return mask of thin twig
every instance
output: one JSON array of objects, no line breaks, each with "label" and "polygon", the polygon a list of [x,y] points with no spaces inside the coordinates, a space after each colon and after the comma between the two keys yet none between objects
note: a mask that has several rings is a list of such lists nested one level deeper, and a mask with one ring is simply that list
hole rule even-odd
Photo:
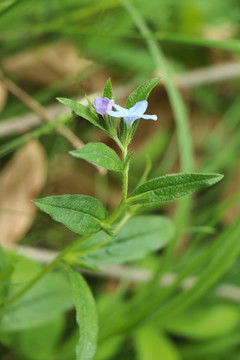
[{"label": "thin twig", "polygon": [[[178,87],[183,88],[189,88],[210,83],[216,83],[240,77],[240,62],[227,62],[220,64],[214,65],[194,70],[175,76],[175,81]],[[39,125],[41,122],[39,113],[35,112],[36,113],[29,114],[19,117],[14,117],[0,123],[0,137],[8,136],[14,134],[25,131]],[[52,118],[54,118],[65,110],[63,104],[57,104],[44,108]],[[115,99],[118,100],[124,97],[126,93],[130,92],[133,89],[129,86],[115,88]],[[91,98],[95,98],[101,96],[100,92],[89,96]],[[88,105],[84,98],[76,99],[85,105]],[[160,87],[164,82],[164,77],[159,84]],[[159,72],[155,75],[161,75]]]},{"label": "thin twig", "polygon": [[[53,118],[46,108],[39,103],[27,93],[11,80],[5,77],[0,70],[0,80],[3,85],[13,94],[25,104],[43,121],[47,123],[53,120]],[[74,148],[79,148],[84,146],[84,144],[75,134],[71,132],[71,130],[62,125],[57,127],[57,132],[63,136],[71,143]]]},{"label": "thin twig", "polygon": [[[0,137],[8,136],[14,134],[26,131],[41,124],[41,119],[37,113],[29,113],[31,114],[26,114],[20,117],[18,116],[12,118],[5,121],[0,121]],[[59,103],[55,103],[57,104],[51,105],[46,108],[52,119],[56,118],[60,115],[66,115],[72,112],[63,105]],[[119,101],[119,100],[124,98],[132,89],[129,85],[125,86],[116,87],[114,92],[115,96],[115,100]],[[87,101],[85,97],[76,99],[78,101],[82,104],[87,106],[88,105]],[[101,93],[94,93],[89,95],[89,98],[92,99],[99,97],[101,97]]]},{"label": "thin twig", "polygon": [[17,85],[11,80],[7,78],[3,75],[2,71],[0,69],[0,80],[4,87],[30,108],[35,113],[39,116],[42,121],[47,122],[51,121],[51,117],[46,109],[39,103],[33,98],[24,91]]},{"label": "thin twig", "polygon": [[[3,75],[2,71],[0,69],[0,81],[7,89],[9,91],[13,94],[31,109],[42,121],[47,123],[53,120],[51,115],[45,107],[44,107],[34,99],[11,80],[7,78]],[[56,128],[57,132],[63,136],[70,142],[73,147],[77,149],[83,147],[84,143],[69,129],[63,125],[61,125]],[[95,166],[101,175],[106,173],[106,171],[103,167]],[[19,118],[18,121],[19,123]]]}]

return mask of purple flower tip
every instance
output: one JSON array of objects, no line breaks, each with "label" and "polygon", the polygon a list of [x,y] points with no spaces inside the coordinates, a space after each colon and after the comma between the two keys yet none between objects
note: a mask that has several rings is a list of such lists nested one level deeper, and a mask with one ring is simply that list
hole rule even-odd
[{"label": "purple flower tip", "polygon": [[110,100],[106,97],[103,98],[96,98],[95,102],[92,103],[92,104],[94,108],[97,113],[103,116],[104,115],[108,115],[107,111],[112,110],[114,104],[114,100]]}]

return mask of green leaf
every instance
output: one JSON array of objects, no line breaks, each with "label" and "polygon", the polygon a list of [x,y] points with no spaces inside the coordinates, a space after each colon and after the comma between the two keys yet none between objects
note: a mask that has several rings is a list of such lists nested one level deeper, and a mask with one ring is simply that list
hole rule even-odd
[{"label": "green leaf", "polygon": [[154,360],[158,359],[169,360],[180,360],[180,356],[176,348],[172,342],[165,336],[151,327],[144,327],[137,331],[135,335],[135,344],[137,352],[137,360]]},{"label": "green leaf", "polygon": [[127,198],[127,203],[131,205],[140,204],[148,204],[153,203],[170,201],[181,197],[190,194],[198,189],[210,186],[216,183],[222,179],[224,175],[216,174],[198,174],[200,173],[193,174],[173,174],[164,176],[148,181],[136,188],[136,190]]},{"label": "green leaf", "polygon": [[105,131],[107,131],[106,130],[102,124],[101,124],[97,115],[94,117],[92,113],[83,105],[76,101],[70,99],[64,98],[57,98],[57,100],[61,103],[65,105],[75,112],[78,116],[80,116],[85,119],[92,123],[94,125]]},{"label": "green leaf", "polygon": [[78,158],[84,159],[85,160],[93,164],[98,165],[110,170],[118,171],[122,171],[122,167],[120,158],[118,156],[113,149],[102,143],[88,143],[88,144],[81,148],[70,152],[70,154]]},{"label": "green leaf", "polygon": [[[48,322],[54,319],[59,315],[72,307],[72,300],[70,294],[70,288],[68,283],[61,273],[54,273],[45,276],[17,301],[10,305],[5,309],[1,310],[0,323],[0,328],[2,332],[20,331],[29,328],[35,327]],[[12,297],[15,292],[21,289],[20,285],[13,287],[9,297]],[[25,282],[23,286],[27,285]]]},{"label": "green leaf", "polygon": [[103,96],[103,98],[106,97],[110,100],[113,99],[112,89],[111,78],[108,78],[106,85],[104,89]]},{"label": "green leaf", "polygon": [[[13,272],[14,268],[13,264],[8,261],[6,254],[3,250],[1,246],[0,247],[0,284],[4,284],[6,286],[9,279]],[[4,286],[0,286],[0,295],[4,289]]]},{"label": "green leaf", "polygon": [[30,259],[23,256],[21,256],[13,252],[8,252],[6,253],[8,261],[12,264],[14,264],[14,270],[11,277],[11,282],[14,284],[18,284],[25,283],[30,280],[34,277],[38,275],[42,268],[42,266],[34,261]]},{"label": "green leaf", "polygon": [[138,102],[144,100],[146,100],[148,97],[153,88],[159,83],[160,79],[160,77],[158,77],[147,81],[141,85],[130,94],[127,100],[126,106],[124,106],[128,109],[132,107]]},{"label": "green leaf", "polygon": [[14,333],[14,341],[13,345],[16,353],[21,356],[21,359],[30,360],[44,360],[52,358],[55,353],[57,346],[57,344],[63,332],[64,322],[64,314],[61,314],[50,322],[46,323],[35,328],[32,328],[20,331],[19,333]]},{"label": "green leaf", "polygon": [[91,101],[87,95],[85,95],[86,98],[88,103],[89,111],[93,117],[94,119],[95,117],[97,121],[98,123],[98,121],[95,108],[93,106]]},{"label": "green leaf", "polygon": [[[119,231],[116,236],[112,238],[103,246],[82,257],[83,260],[90,264],[97,266],[101,265],[118,264],[126,262],[130,262],[142,258],[151,252],[161,249],[169,242],[173,234],[173,226],[171,221],[165,217],[154,215],[150,215],[146,216],[139,216],[128,221]],[[78,251],[85,251],[104,240],[106,236],[103,232],[100,232],[95,235],[79,248]]]},{"label": "green leaf", "polygon": [[2,286],[0,286],[0,293],[3,298],[7,296],[12,283],[16,285],[17,284],[28,281],[39,273],[41,269],[41,266],[35,262],[27,258],[17,255],[19,254],[9,252],[5,252],[5,265],[8,265],[3,272],[0,272],[0,282]]},{"label": "green leaf", "polygon": [[102,225],[101,223],[106,217],[106,211],[102,204],[96,199],[92,197],[85,195],[65,195],[61,196],[54,196],[42,198],[43,199],[34,200],[34,203],[43,211],[47,213],[55,220],[63,224],[73,231],[81,235],[93,233],[101,229]]},{"label": "green leaf", "polygon": [[70,278],[72,288],[73,298],[76,309],[76,319],[80,329],[80,339],[76,347],[77,360],[91,360],[94,355],[96,351],[97,344],[98,328],[98,323],[96,305],[92,294],[86,282],[82,276],[78,273],[69,267],[68,270]]},{"label": "green leaf", "polygon": [[94,360],[99,360],[114,359],[115,355],[120,351],[123,343],[124,338],[123,335],[118,335],[116,336],[112,336],[107,339],[107,341],[102,342],[99,346],[97,350],[96,354],[93,359]]},{"label": "green leaf", "polygon": [[5,257],[5,254],[1,245],[0,246],[0,273],[5,269],[7,265],[7,261]]},{"label": "green leaf", "polygon": [[166,324],[165,328],[173,334],[183,336],[192,339],[198,340],[202,340],[212,338],[219,336],[223,336],[232,331],[239,325],[240,321],[239,311],[237,307],[233,305],[229,304],[216,304],[213,306],[207,306],[200,308],[193,308],[174,317],[169,320]]}]

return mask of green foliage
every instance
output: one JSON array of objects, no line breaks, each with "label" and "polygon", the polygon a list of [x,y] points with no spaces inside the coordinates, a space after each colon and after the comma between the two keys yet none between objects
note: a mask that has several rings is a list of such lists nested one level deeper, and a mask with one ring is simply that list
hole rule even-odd
[{"label": "green foliage", "polygon": [[177,350],[173,344],[165,335],[150,327],[143,327],[136,332],[135,337],[135,343],[137,354],[137,360],[154,360],[158,358],[169,360],[180,360],[181,358]]},{"label": "green foliage", "polygon": [[[158,77],[147,81],[141,85],[128,96],[127,102],[125,107],[128,109],[135,105],[138,101],[146,100],[153,89],[159,82],[160,81],[160,77]],[[123,142],[123,144],[126,140],[126,139],[128,132],[126,123],[121,118],[120,123],[120,137]],[[136,120],[131,127],[128,139],[128,144],[131,140],[136,130],[139,120]]]},{"label": "green foliage", "polygon": [[102,124],[100,120],[98,117],[96,113],[95,117],[92,112],[91,112],[83,105],[76,101],[70,99],[64,98],[57,98],[58,101],[66,106],[76,113],[79,116],[87,120],[92,124],[105,131],[107,131],[106,130],[103,123]]},{"label": "green foliage", "polygon": [[[24,330],[45,324],[54,319],[62,313],[68,310],[72,307],[72,303],[69,286],[62,274],[52,273],[40,280],[40,281],[18,300],[4,309],[1,310],[0,327],[2,332],[8,332]],[[10,295],[13,295],[19,287],[13,285]]]},{"label": "green foliage", "polygon": [[96,354],[93,359],[96,360],[102,360],[111,359],[112,355],[113,357],[121,347],[123,340],[123,336],[119,335],[120,336],[114,336],[109,339],[103,343],[98,348]]},{"label": "green foliage", "polygon": [[14,270],[11,276],[11,282],[14,284],[21,284],[27,281],[29,281],[34,277],[38,275],[42,268],[42,266],[34,261],[30,259],[23,256],[19,256],[16,254],[12,252],[7,252],[6,254],[5,252],[6,258],[7,258],[9,263],[14,264]]},{"label": "green foliage", "polygon": [[98,331],[98,324],[96,308],[95,302],[91,292],[86,282],[81,275],[74,270],[68,267],[68,271],[70,278],[74,302],[76,309],[76,317],[80,330],[80,339],[78,343],[76,348],[77,360],[91,360],[96,351]]},{"label": "green foliage", "polygon": [[111,100],[112,98],[113,100],[113,96],[112,87],[111,80],[112,79],[108,78],[106,85],[104,89],[103,96],[103,98],[106,97]]},{"label": "green foliage", "polygon": [[64,316],[65,315],[61,314],[54,319],[52,321],[34,328],[26,329],[14,334],[13,344],[15,348],[16,353],[20,355],[22,359],[29,360],[44,360],[48,359],[52,357],[57,348],[57,344],[63,332],[64,322]]},{"label": "green foliage", "polygon": [[95,235],[87,242],[81,246],[78,250],[84,253],[88,248],[93,250],[88,254],[82,257],[85,262],[98,266],[98,265],[119,264],[126,262],[130,262],[144,257],[151,252],[159,250],[168,244],[173,234],[173,224],[168,218],[154,215],[150,215],[146,216],[140,216],[128,221],[115,236],[104,245],[94,250],[94,246],[101,243],[106,237],[103,232],[101,232]]},{"label": "green foliage", "polygon": [[170,201],[189,194],[201,188],[207,187],[212,185],[216,183],[221,180],[223,176],[218,174],[196,174],[173,174],[164,176],[148,181],[136,188],[133,192],[128,198],[127,202],[131,205],[144,204],[149,204],[157,202],[163,202]]},{"label": "green foliage", "polygon": [[122,171],[122,165],[120,159],[114,150],[113,150],[106,145],[102,143],[88,143],[88,144],[81,148],[77,150],[73,151],[70,152],[70,154],[78,158],[84,159],[89,162],[93,164],[98,165],[107,169],[117,171]]},{"label": "green foliage", "polygon": [[65,125],[69,122],[72,117],[68,115],[66,115],[66,116],[58,118],[56,120],[41,126],[40,126],[35,130],[28,132],[28,133],[10,141],[0,147],[0,158],[9,154],[18,149],[32,139],[37,138],[37,139],[44,135],[50,134],[53,131],[59,126]]},{"label": "green foliage", "polygon": [[96,199],[92,197],[84,195],[65,195],[61,196],[56,196],[41,198],[43,199],[34,200],[34,202],[40,209],[48,214],[55,220],[63,224],[73,231],[80,234],[88,234],[96,232],[102,228],[102,223],[106,217],[106,211],[101,203]]},{"label": "green foliage", "polygon": [[160,81],[160,77],[158,77],[147,81],[141,85],[135,90],[130,94],[127,100],[126,107],[128,109],[132,107],[138,102],[144,100],[146,100],[153,89],[159,82]]},{"label": "green foliage", "polygon": [[1,247],[0,245],[0,248],[0,293],[0,300],[4,299],[4,298],[7,294],[8,290],[10,277],[11,277],[13,272],[14,272],[14,265],[12,261],[9,261],[9,260]]},{"label": "green foliage", "polygon": [[[86,215],[80,204],[82,215],[76,214],[76,227],[82,235],[110,227],[116,230],[109,237],[102,231],[92,236],[79,237],[52,262],[43,266],[0,250],[0,332],[9,320],[9,332],[0,333],[0,358],[15,358],[23,360],[76,360],[74,349],[79,337],[79,331],[75,329],[71,311],[67,317],[67,327],[60,338],[65,311],[71,308],[70,290],[63,277],[61,281],[46,274],[71,259],[62,254],[75,255],[96,271],[96,265],[127,262],[141,259],[151,252],[161,250],[150,258],[153,279],[147,284],[129,284],[125,278],[118,282],[98,278],[92,273],[91,284],[95,297],[104,296],[112,299],[106,303],[100,322],[98,349],[95,355],[96,339],[88,328],[95,310],[92,296],[80,274],[72,274],[80,333],[80,349],[86,349],[80,357],[99,360],[122,359],[155,360],[159,358],[169,360],[239,360],[239,260],[239,220],[231,224],[238,211],[237,200],[233,208],[219,206],[219,200],[234,192],[238,184],[237,171],[239,160],[239,99],[235,99],[235,110],[220,116],[229,106],[239,86],[238,78],[225,79],[225,75],[230,77],[227,67],[216,80],[226,82],[201,87],[205,98],[195,96],[190,86],[186,92],[179,91],[182,79],[194,79],[191,69],[203,69],[203,75],[208,65],[215,66],[214,61],[218,63],[235,58],[239,51],[239,1],[165,0],[138,1],[124,0],[41,1],[36,3],[30,0],[3,0],[0,5],[0,37],[3,72],[26,90],[44,106],[52,103],[56,95],[67,96],[73,91],[76,97],[88,90],[98,90],[97,82],[110,70],[116,86],[125,83],[131,87],[160,71],[172,107],[175,123],[164,121],[169,117],[163,88],[159,93],[163,107],[158,114],[161,122],[154,136],[144,138],[144,143],[136,142],[136,166],[130,162],[131,152],[120,146],[130,142],[139,121],[130,128],[121,120],[119,143],[117,136],[117,123],[114,118],[97,116],[90,101],[87,108],[67,98],[62,101],[74,112],[102,130],[115,140],[123,151],[122,164],[116,156],[104,157],[108,151],[86,154],[87,146],[80,150],[81,158],[111,170],[122,172],[124,192],[118,208],[106,219],[105,209],[100,211],[103,215],[100,219],[88,213],[96,206],[88,202]],[[27,65],[33,49],[34,56],[37,43],[40,54],[47,49],[55,55],[55,43],[61,46],[62,40],[74,45],[78,53],[93,61],[94,65],[77,74],[73,71],[47,87],[42,87],[42,83],[33,83],[35,65],[18,72],[25,60]],[[221,186],[202,192],[194,200],[194,208],[189,196],[177,201],[176,208],[170,203],[164,211],[161,202],[176,199],[220,180],[215,173],[212,179],[202,179],[185,184],[164,185],[148,179],[170,173],[180,165],[180,172],[225,173]],[[31,139],[52,133],[58,126],[67,125],[66,117],[20,134],[4,141],[0,148],[0,157],[15,151]],[[42,224],[36,226],[36,236],[22,238],[23,245],[36,240],[32,245],[57,246],[59,238],[51,230],[44,232]],[[27,112],[26,106],[11,94],[1,114],[7,129],[11,129],[11,122],[7,123],[8,118]],[[115,187],[105,196],[107,183],[115,174],[104,177],[98,174],[96,194],[111,208],[114,202]],[[73,120],[72,125],[84,140],[99,141],[98,135]],[[72,212],[57,208],[66,227],[75,218]],[[133,217],[145,210],[160,214],[168,214],[173,220],[175,232],[171,223],[167,218],[156,215]],[[102,95],[113,98],[110,77]],[[180,286],[193,277],[196,281],[187,289]],[[192,136],[189,130],[190,119],[186,108],[191,103],[191,108]],[[167,286],[160,286],[159,278],[167,279],[173,273]],[[152,173],[149,160],[144,171],[146,153],[151,155]],[[128,174],[132,193],[126,200],[128,192]],[[93,338],[88,352],[87,335]],[[212,233],[203,232],[210,226],[215,227]],[[199,174],[178,174],[178,179],[186,175],[197,176]],[[189,232],[189,228],[198,229],[199,233]],[[135,90],[136,102],[142,100]],[[142,271],[143,260],[136,264]],[[20,62],[14,56],[21,52]],[[52,82],[45,72],[43,77]],[[198,161],[194,165],[194,152]],[[224,304],[221,296],[228,298]]]},{"label": "green foliage", "polygon": [[238,308],[236,306],[229,304],[215,304],[210,306],[205,306],[203,309],[201,306],[190,309],[186,312],[180,314],[172,319],[167,323],[165,328],[173,334],[197,340],[201,340],[213,338],[226,334],[234,330],[240,323],[240,316]]}]

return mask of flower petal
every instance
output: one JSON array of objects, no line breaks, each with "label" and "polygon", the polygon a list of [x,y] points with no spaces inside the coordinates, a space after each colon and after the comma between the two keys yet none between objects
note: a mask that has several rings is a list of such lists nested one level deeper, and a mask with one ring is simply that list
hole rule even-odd
[{"label": "flower petal", "polygon": [[111,110],[113,106],[113,100],[109,100],[107,97],[101,98],[97,97],[99,98],[96,98],[95,103],[93,101],[92,104],[94,108],[97,113],[103,116],[103,115],[107,115],[107,110]]},{"label": "flower petal", "polygon": [[128,124],[132,125],[132,123],[138,119],[139,119],[139,116],[125,116],[127,117],[123,117],[123,120]]},{"label": "flower petal", "polygon": [[107,110],[107,114],[113,117],[120,118],[126,115],[125,113],[119,111]]},{"label": "flower petal", "polygon": [[156,120],[155,121],[157,120],[157,116],[155,115],[142,115],[141,118],[146,119]]},{"label": "flower petal", "polygon": [[126,114],[124,115],[128,115],[129,111],[129,110],[122,107],[120,105],[114,104],[114,108],[118,111],[124,113]]},{"label": "flower petal", "polygon": [[134,106],[129,109],[129,115],[139,115],[137,116],[141,117],[141,115],[143,115],[147,108],[148,104],[147,100],[142,100],[144,101],[137,102]]}]

